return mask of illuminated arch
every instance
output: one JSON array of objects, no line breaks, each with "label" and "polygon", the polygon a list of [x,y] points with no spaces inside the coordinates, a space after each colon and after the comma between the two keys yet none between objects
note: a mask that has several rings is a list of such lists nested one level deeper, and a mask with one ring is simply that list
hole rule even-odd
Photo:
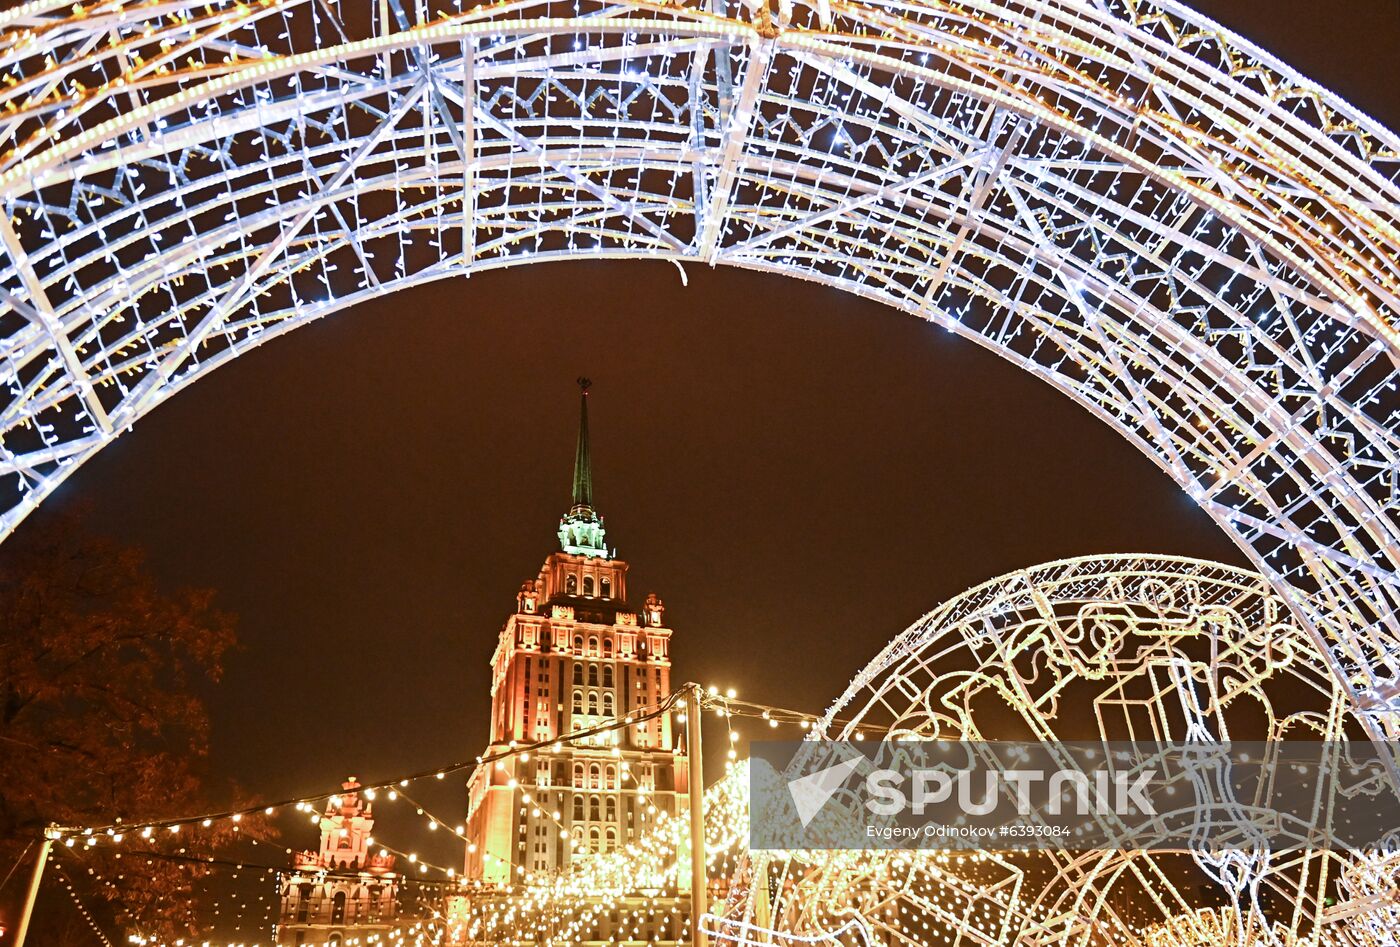
[{"label": "illuminated arch", "polygon": [[75,467],[188,382],[280,333],[377,294],[440,278],[544,259],[636,257],[738,266],[818,280],[929,320],[981,343],[1076,399],[1159,463],[1245,549],[1321,645],[1376,734],[1393,727],[1400,674],[1400,422],[1397,418],[1400,146],[1396,136],[1246,43],[1169,0],[1046,3],[1041,0],[620,0],[507,0],[463,9],[455,0],[213,0],[113,6],[37,0],[0,13],[0,374],[6,389],[0,435],[0,534],[7,533]]}]

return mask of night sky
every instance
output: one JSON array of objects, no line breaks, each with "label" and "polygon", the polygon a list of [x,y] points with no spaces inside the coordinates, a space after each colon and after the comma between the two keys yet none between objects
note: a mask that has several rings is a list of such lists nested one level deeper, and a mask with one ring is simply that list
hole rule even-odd
[{"label": "night sky", "polygon": [[[1241,554],[1157,467],[1082,408],[987,351],[918,320],[811,283],[690,265],[688,289],[671,263],[565,263],[480,275],[393,295],[296,332],[220,370],[160,408],[72,477],[34,521],[82,496],[96,528],[145,547],[168,583],[212,586],[241,620],[242,648],[212,696],[214,772],[265,799],[325,790],[347,772],[377,779],[475,756],[485,745],[489,658],[516,591],[556,546],[554,527],[567,509],[577,416],[577,375],[591,376],[595,500],[620,555],[631,562],[632,599],[661,594],[674,630],[674,679],[733,686],[748,699],[820,711],[892,636],[947,597],[1011,569],[1076,554],[1147,551],[1202,556],[1247,565]],[[1400,127],[1400,4],[1395,0],[1223,0],[1195,4],[1393,127]]]}]

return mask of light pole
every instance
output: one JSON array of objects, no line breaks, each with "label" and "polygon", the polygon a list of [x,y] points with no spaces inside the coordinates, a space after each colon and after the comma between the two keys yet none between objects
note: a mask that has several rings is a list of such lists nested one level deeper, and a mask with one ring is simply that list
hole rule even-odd
[{"label": "light pole", "polygon": [[703,770],[701,736],[701,716],[700,685],[691,683],[686,701],[687,727],[688,785],[690,828],[692,934],[694,947],[705,947],[706,937],[701,926],[701,918],[707,912],[706,857],[704,838],[703,792]]},{"label": "light pole", "polygon": [[16,930],[14,947],[23,947],[39,889],[41,880],[52,845],[63,834],[58,826],[52,824],[45,829],[44,835],[32,873],[24,904]]}]

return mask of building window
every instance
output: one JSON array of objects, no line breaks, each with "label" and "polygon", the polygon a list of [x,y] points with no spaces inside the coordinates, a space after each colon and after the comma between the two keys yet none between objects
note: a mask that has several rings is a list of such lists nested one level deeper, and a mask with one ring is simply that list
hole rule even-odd
[{"label": "building window", "polygon": [[610,658],[613,652],[613,644],[611,638],[605,638],[603,644],[603,652],[604,656]]},{"label": "building window", "polygon": [[606,778],[606,788],[611,789],[617,788],[617,771],[615,766],[609,764],[606,768],[605,772]]},{"label": "building window", "polygon": [[611,596],[611,583],[609,578],[605,577],[600,580],[601,597],[608,600]]},{"label": "building window", "polygon": [[601,821],[601,802],[598,796],[590,797],[589,809],[590,821]]},{"label": "building window", "polygon": [[335,894],[333,901],[331,921],[332,924],[343,924],[345,920],[346,894],[343,890]]},{"label": "building window", "polygon": [[596,657],[598,654],[598,638],[595,636],[590,636],[588,643],[589,654]]},{"label": "building window", "polygon": [[598,686],[599,680],[598,665],[590,665],[588,672],[588,684],[591,686]]},{"label": "building window", "polygon": [[583,647],[583,639],[581,635],[576,635],[573,640],[574,648],[575,652],[581,652]]},{"label": "building window", "polygon": [[589,788],[600,788],[601,783],[600,770],[599,765],[595,763],[589,765]]},{"label": "building window", "polygon": [[582,795],[575,795],[573,805],[573,818],[575,822],[582,822],[584,819],[584,801]]},{"label": "building window", "polygon": [[565,588],[566,594],[571,595],[575,595],[577,592],[577,577],[571,574],[566,577]]},{"label": "building window", "polygon": [[608,665],[603,668],[603,687],[613,687],[614,683],[614,675],[612,665]]},{"label": "building window", "polygon": [[583,592],[586,597],[592,597],[594,592],[594,579],[590,576],[586,576],[583,581]]},{"label": "building window", "polygon": [[583,700],[582,691],[578,690],[573,690],[572,709],[573,713],[577,715],[583,713]]},{"label": "building window", "polygon": [[609,717],[615,716],[615,707],[613,694],[610,691],[603,694],[603,715]]},{"label": "building window", "polygon": [[584,683],[583,678],[583,665],[575,662],[573,670],[573,683],[576,685],[581,685]]},{"label": "building window", "polygon": [[589,692],[588,697],[587,713],[591,715],[596,715],[599,713],[598,700],[598,694],[595,692]]},{"label": "building window", "polygon": [[573,770],[573,786],[576,788],[582,788],[584,785],[584,767],[582,763],[575,763]]}]

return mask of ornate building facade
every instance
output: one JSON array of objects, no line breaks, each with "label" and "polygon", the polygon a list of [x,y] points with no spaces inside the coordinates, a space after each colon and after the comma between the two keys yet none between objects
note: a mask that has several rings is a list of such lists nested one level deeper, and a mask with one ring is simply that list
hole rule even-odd
[{"label": "ornate building facade", "polygon": [[343,793],[330,798],[319,823],[321,836],[318,852],[299,852],[295,857],[295,871],[282,878],[280,911],[275,943],[281,947],[297,947],[304,944],[335,946],[363,942],[368,935],[388,933],[396,923],[399,876],[394,872],[395,856],[372,850],[373,815],[371,802],[365,799],[354,776],[343,783]]},{"label": "ornate building facade", "polygon": [[[628,564],[608,550],[604,521],[594,508],[588,421],[588,381],[580,378],[582,393],[571,508],[558,525],[559,550],[547,556],[537,576],[519,589],[514,613],[506,620],[492,658],[491,739],[486,756],[513,747],[542,743],[654,708],[670,696],[670,637],[661,598],[648,594],[638,609],[628,602]],[[534,874],[563,870],[580,853],[604,853],[617,849],[665,814],[671,818],[686,811],[688,762],[676,749],[669,714],[478,767],[468,785],[468,848],[464,876],[474,882],[509,887]]]}]

